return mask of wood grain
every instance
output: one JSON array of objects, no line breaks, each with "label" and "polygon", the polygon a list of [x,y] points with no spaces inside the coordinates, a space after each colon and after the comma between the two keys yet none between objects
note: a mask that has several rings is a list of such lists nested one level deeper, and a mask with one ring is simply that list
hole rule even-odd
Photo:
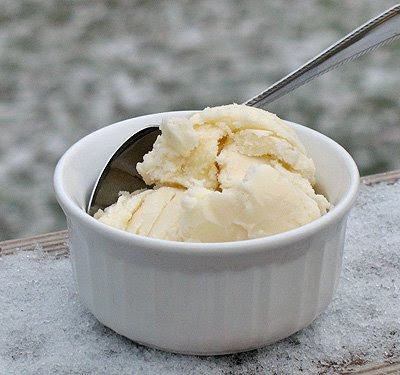
[{"label": "wood grain", "polygon": [[0,243],[0,256],[12,254],[19,250],[28,251],[34,250],[36,248],[40,248],[44,251],[52,254],[57,256],[68,255],[68,233],[67,229],[62,231],[55,232],[24,238],[4,241]]},{"label": "wood grain", "polygon": [[393,171],[377,174],[361,177],[361,182],[366,185],[370,185],[382,182],[389,183],[393,183],[400,179],[400,170],[397,170]]},{"label": "wood grain", "polygon": [[373,375],[400,374],[400,358],[389,360],[379,363],[375,363],[365,364],[364,366],[351,368],[341,372],[341,374],[362,375]]}]

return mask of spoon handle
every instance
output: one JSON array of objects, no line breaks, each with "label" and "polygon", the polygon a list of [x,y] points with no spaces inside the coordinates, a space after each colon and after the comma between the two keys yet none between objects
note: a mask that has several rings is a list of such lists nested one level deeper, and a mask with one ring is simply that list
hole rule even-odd
[{"label": "spoon handle", "polygon": [[400,4],[397,4],[383,13],[365,23],[300,67],[274,84],[264,91],[246,102],[247,105],[262,108],[280,97],[301,86],[315,78],[348,62],[394,40],[400,36]]}]

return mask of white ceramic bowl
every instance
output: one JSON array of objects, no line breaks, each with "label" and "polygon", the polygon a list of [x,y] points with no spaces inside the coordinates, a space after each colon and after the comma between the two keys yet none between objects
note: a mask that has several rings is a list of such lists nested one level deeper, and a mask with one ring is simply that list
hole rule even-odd
[{"label": "white ceramic bowl", "polygon": [[127,120],[101,129],[85,137],[71,147],[60,160],[55,171],[54,181],[57,198],[66,215],[70,238],[70,249],[74,275],[82,301],[100,322],[136,342],[174,352],[204,355],[233,353],[257,348],[286,337],[310,324],[328,305],[336,289],[341,267],[347,217],[357,194],[359,182],[358,170],[351,156],[339,145],[320,133],[293,123],[289,123],[296,131],[316,164],[318,185],[335,207],[321,218],[297,229],[269,237],[243,241],[222,243],[184,243],[148,238],[124,232],[99,222],[85,212],[90,193],[100,171],[117,147],[133,133],[152,124],[159,124],[162,118],[192,113],[188,111],[156,114]]}]

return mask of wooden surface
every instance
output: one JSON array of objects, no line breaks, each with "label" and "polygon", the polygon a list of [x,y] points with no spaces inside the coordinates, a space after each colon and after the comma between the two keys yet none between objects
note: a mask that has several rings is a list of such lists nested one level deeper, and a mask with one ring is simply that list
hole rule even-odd
[{"label": "wooden surface", "polygon": [[[10,255],[20,250],[25,251],[33,250],[39,248],[46,252],[56,256],[68,256],[68,230],[62,231],[54,232],[26,238],[16,239],[0,242],[0,256],[6,255]],[[359,363],[353,363],[347,365],[347,370],[341,374],[364,374],[368,375],[389,374],[400,374],[400,358],[390,358],[380,362],[367,364]],[[383,182],[388,183],[393,183],[400,178],[400,170],[362,177],[361,182],[366,185],[370,185]]]},{"label": "wooden surface", "polygon": [[68,255],[68,233],[67,229],[62,231],[54,232],[31,237],[24,238],[4,241],[0,243],[0,256],[5,255],[9,255],[14,253],[19,250],[33,250],[38,247],[44,251],[53,254],[57,256]]},{"label": "wooden surface", "polygon": [[394,170],[396,171],[392,171],[368,176],[365,176],[361,178],[361,182],[366,185],[371,185],[377,183],[383,182],[388,183],[393,183],[399,179],[400,179],[400,170]]}]

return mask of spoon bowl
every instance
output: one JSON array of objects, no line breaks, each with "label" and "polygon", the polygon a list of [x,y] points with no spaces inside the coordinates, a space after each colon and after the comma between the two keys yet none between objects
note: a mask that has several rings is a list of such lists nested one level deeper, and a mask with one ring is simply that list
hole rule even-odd
[{"label": "spoon bowl", "polygon": [[145,154],[151,150],[156,139],[161,133],[159,127],[155,125],[150,125],[149,127],[141,130],[129,137],[116,151],[111,157],[97,179],[96,183],[88,204],[87,212],[92,216],[100,209],[104,209],[112,204],[116,201],[120,191],[127,191],[131,192],[149,187],[144,181],[136,169],[136,164],[142,161]]}]

